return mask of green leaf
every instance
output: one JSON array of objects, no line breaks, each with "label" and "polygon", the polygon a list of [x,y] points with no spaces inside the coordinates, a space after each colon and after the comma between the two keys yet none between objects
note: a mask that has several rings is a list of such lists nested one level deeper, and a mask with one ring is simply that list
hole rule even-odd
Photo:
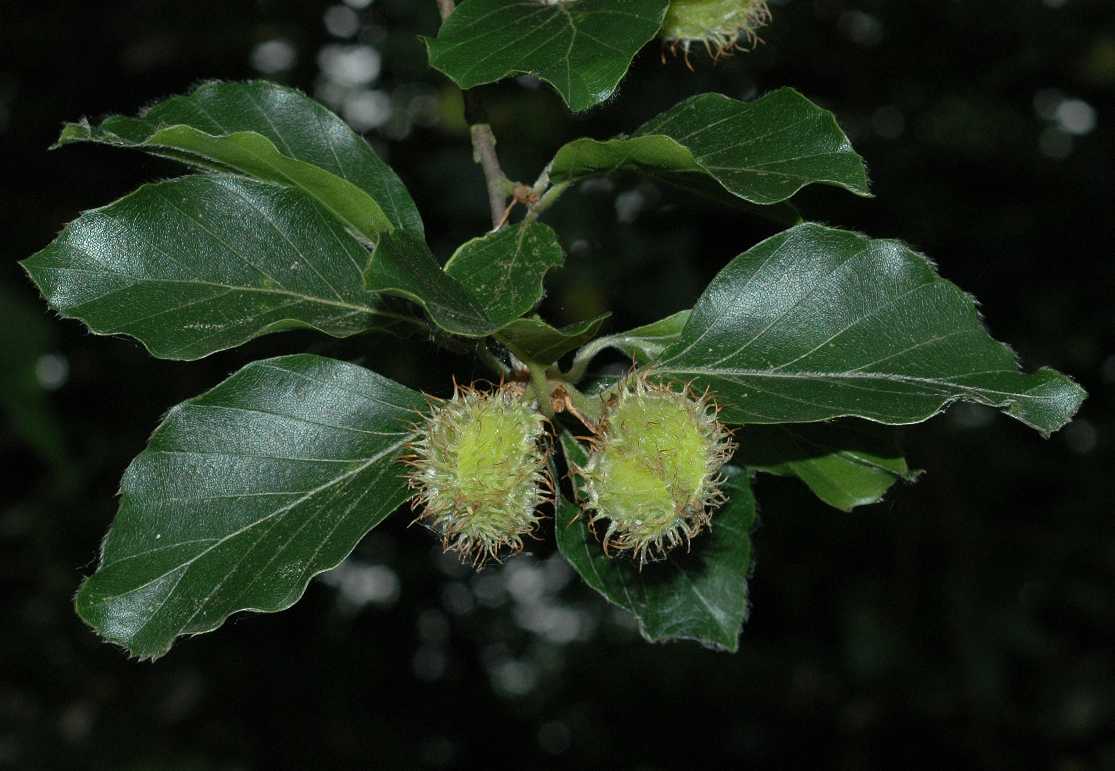
[{"label": "green leaf", "polygon": [[689,318],[691,310],[685,309],[660,320],[620,333],[599,338],[598,343],[601,350],[605,347],[615,348],[630,356],[639,364],[645,364],[659,357],[664,349],[677,339]]},{"label": "green leaf", "polygon": [[153,355],[167,359],[192,360],[239,345],[262,334],[295,328],[312,328],[340,338],[380,327],[422,321],[391,309],[387,301],[365,289],[361,272],[368,254],[322,207],[300,191],[228,175],[197,175],[145,186],[107,207],[86,212],[67,226],[54,242],[22,263],[51,306],[64,316],[83,320],[95,334],[125,334],[140,340]]},{"label": "green leaf", "polygon": [[900,480],[913,482],[919,474],[910,470],[898,446],[894,433],[866,424],[850,421],[833,423],[746,427],[735,434],[740,446],[734,460],[756,470],[800,478],[823,502],[843,511],[878,502],[894,483]]},{"label": "green leaf", "polygon": [[539,222],[503,229],[469,241],[460,247],[443,270],[422,237],[398,231],[383,237],[372,254],[365,272],[365,282],[368,289],[407,298],[421,305],[436,324],[450,333],[470,337],[483,337],[496,332],[532,309],[543,296],[542,278],[549,269],[563,263],[564,255],[553,231]]},{"label": "green leaf", "polygon": [[505,228],[471,240],[460,246],[445,265],[444,270],[483,303],[487,316],[497,322],[517,319],[532,310],[544,295],[543,279],[549,269],[563,266],[565,255],[554,231],[546,225],[535,222]]},{"label": "green leaf", "polygon": [[712,185],[751,204],[768,205],[785,201],[806,185],[819,183],[838,186],[861,196],[870,195],[864,163],[838,125],[832,113],[818,107],[793,89],[783,88],[749,103],[712,93],[693,96],[643,125],[633,136],[606,140],[578,139],[560,148],[551,165],[551,180],[564,183],[591,175],[633,170],[700,191]]},{"label": "green leaf", "polygon": [[938,275],[930,262],[901,243],[806,223],[769,238],[730,262],[706,288],[682,333],[655,364],[657,376],[711,388],[723,409],[720,418],[731,423],[801,423],[852,415],[891,425],[922,422],[958,399],[993,406],[1047,435],[1068,423],[1086,395],[1071,379],[1047,367],[1032,374],[1021,373],[1012,350],[988,336],[972,298]]},{"label": "green leaf", "polygon": [[645,365],[656,359],[667,346],[677,339],[691,312],[687,308],[663,319],[623,332],[598,338],[590,342],[578,351],[570,369],[566,376],[574,383],[581,381],[593,359],[601,352],[609,348],[614,348],[626,354],[640,364]]},{"label": "green leaf", "polygon": [[405,501],[408,491],[397,458],[425,401],[418,393],[354,365],[310,355],[294,355],[251,363],[211,390],[172,409],[122,477],[119,512],[104,543],[98,570],[82,584],[75,601],[79,615],[105,638],[144,660],[166,654],[176,637],[211,631],[237,610],[272,612],[289,608],[300,598],[312,576],[339,565],[361,538]]},{"label": "green leaf", "polygon": [[538,318],[529,318],[517,319],[498,332],[496,337],[521,359],[548,365],[595,337],[611,313],[606,313],[592,319],[574,323],[558,329]]},{"label": "green leaf", "polygon": [[237,83],[215,82],[204,84],[188,95],[172,97],[145,110],[140,117],[111,116],[95,127],[86,122],[66,124],[57,144],[89,142],[140,149],[208,170],[233,171],[304,191],[355,231],[374,241],[383,232],[394,227],[422,233],[422,220],[404,185],[361,136],[325,107],[296,90],[263,81]]},{"label": "green leaf", "polygon": [[[747,473],[731,466],[725,468],[727,501],[714,516],[711,530],[695,538],[688,553],[676,551],[667,560],[646,565],[641,571],[631,559],[606,556],[577,506],[563,497],[558,500],[555,529],[558,548],[583,580],[608,600],[630,612],[637,618],[643,637],[652,642],[680,639],[696,640],[712,648],[733,652],[737,651],[739,633],[748,611],[747,582],[752,567],[750,533],[756,519],[756,507]],[[582,466],[588,461],[584,448],[566,433],[560,439],[568,462]]]},{"label": "green leaf", "polygon": [[540,2],[536,0],[465,0],[442,25],[436,38],[426,40],[430,65],[448,76],[463,90],[518,74],[531,74],[553,85],[570,109],[577,113],[609,99],[623,78],[635,54],[657,34],[668,7],[668,0],[567,0]]},{"label": "green leaf", "polygon": [[442,269],[422,237],[396,230],[383,236],[372,253],[364,273],[364,281],[367,289],[405,298],[421,305],[436,325],[451,333],[469,337],[482,337],[492,333],[502,325],[492,321],[479,301],[455,279]]}]

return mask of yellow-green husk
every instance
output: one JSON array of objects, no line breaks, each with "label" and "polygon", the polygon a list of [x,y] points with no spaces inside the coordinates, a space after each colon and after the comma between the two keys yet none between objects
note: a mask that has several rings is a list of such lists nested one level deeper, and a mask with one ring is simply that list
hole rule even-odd
[{"label": "yellow-green husk", "polygon": [[552,483],[548,471],[545,419],[525,397],[522,386],[513,383],[490,392],[459,386],[451,400],[434,402],[424,424],[419,426],[405,461],[411,468],[407,481],[415,491],[411,499],[419,520],[442,538],[443,547],[477,566],[506,552],[521,551],[524,537],[532,533],[540,520],[539,506],[552,497]]},{"label": "yellow-green husk", "polygon": [[710,525],[713,512],[723,502],[721,469],[734,449],[730,434],[717,418],[717,408],[706,395],[697,395],[687,388],[678,389],[648,381],[643,376],[633,375],[611,397],[597,426],[588,463],[573,471],[583,480],[583,506],[593,523],[608,521],[603,539],[605,549],[630,553],[640,564],[662,558],[672,549],[690,540]]},{"label": "yellow-green husk", "polygon": [[753,45],[758,41],[757,30],[769,22],[771,15],[765,0],[671,0],[660,36],[672,50],[680,49],[686,54],[693,43],[702,43],[714,58],[731,52],[740,46],[741,40]]}]

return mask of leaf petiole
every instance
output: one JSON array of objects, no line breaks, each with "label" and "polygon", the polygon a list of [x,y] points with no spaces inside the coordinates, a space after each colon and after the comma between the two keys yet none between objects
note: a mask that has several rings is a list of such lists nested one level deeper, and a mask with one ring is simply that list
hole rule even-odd
[{"label": "leaf petiole", "polygon": [[530,384],[531,390],[538,404],[538,408],[547,418],[552,419],[555,414],[552,402],[551,388],[546,373],[546,367],[535,362],[525,362],[530,378]]}]

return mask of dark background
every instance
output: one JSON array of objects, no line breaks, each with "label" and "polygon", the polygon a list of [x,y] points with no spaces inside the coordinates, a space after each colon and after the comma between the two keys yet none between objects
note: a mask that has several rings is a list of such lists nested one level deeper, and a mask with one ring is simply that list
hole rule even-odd
[{"label": "dark background", "polygon": [[[904,434],[911,463],[928,471],[917,485],[897,487],[882,504],[842,515],[790,480],[761,478],[752,612],[737,656],[717,654],[690,644],[645,645],[629,622],[572,578],[547,541],[529,555],[475,576],[440,556],[404,512],[368,536],[343,568],[314,582],[301,603],[280,615],[239,615],[210,636],[182,641],[159,662],[139,664],[99,640],[73,614],[70,600],[113,516],[116,481],[163,411],[257,357],[306,349],[358,359],[409,385],[444,394],[450,378],[482,374],[423,346],[371,335],[341,344],[302,333],[275,335],[192,364],[156,361],[132,341],[92,337],[78,323],[53,320],[18,266],[81,210],[105,204],[147,180],[179,174],[173,165],[137,154],[85,146],[47,153],[63,120],[136,109],[207,78],[271,77],[314,93],[363,130],[410,186],[439,255],[486,227],[482,180],[470,157],[455,89],[426,67],[417,36],[437,29],[433,0],[202,2],[0,2],[0,420],[0,581],[5,629],[0,639],[0,767],[122,769],[430,768],[1115,768],[1115,551],[1112,396],[1115,385],[1113,182],[1115,151],[1115,9],[1109,0],[783,0],[757,51],[713,65],[697,54],[694,74],[648,45],[615,101],[582,117],[569,117],[551,91],[513,82],[484,90],[507,171],[530,181],[561,142],[579,135],[604,137],[633,127],[685,95],[711,89],[744,98],[790,84],[835,112],[871,168],[875,200],[818,187],[798,198],[809,217],[907,241],[936,258],[942,273],[979,297],[993,334],[1011,343],[1031,368],[1045,363],[1073,374],[1092,394],[1075,423],[1048,440],[989,410],[962,407]],[[773,231],[763,222],[630,179],[569,192],[549,216],[571,254],[543,309],[558,323],[612,309],[614,331],[687,307],[723,262]]]}]

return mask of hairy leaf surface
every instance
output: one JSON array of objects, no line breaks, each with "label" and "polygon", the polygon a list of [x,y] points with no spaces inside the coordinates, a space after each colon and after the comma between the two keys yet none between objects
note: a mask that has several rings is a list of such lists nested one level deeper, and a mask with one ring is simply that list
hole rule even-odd
[{"label": "hairy leaf surface", "polygon": [[733,423],[801,423],[852,415],[887,424],[921,423],[958,399],[993,406],[1047,435],[1071,420],[1086,394],[1071,379],[1047,367],[1030,374],[1020,372],[1013,352],[987,334],[972,298],[938,275],[930,262],[898,241],[870,239],[860,234],[806,223],[769,238],[733,260],[709,284],[680,335],[655,365],[659,377],[710,387],[723,409],[720,419]]},{"label": "hairy leaf surface", "polygon": [[396,227],[422,233],[422,220],[404,184],[361,136],[325,107],[296,90],[264,81],[206,83],[187,95],[174,96],[143,111],[139,117],[111,116],[94,127],[85,121],[66,125],[57,144],[88,142],[137,148],[208,170],[234,171],[303,191],[360,234],[374,241],[381,232]]},{"label": "hairy leaf surface", "polygon": [[232,613],[243,610],[280,611],[298,601],[312,576],[339,565],[363,536],[405,501],[408,492],[397,458],[424,403],[420,394],[355,365],[309,355],[295,355],[251,363],[211,390],[172,409],[122,477],[120,510],[104,543],[98,570],[83,583],[75,601],[79,615],[105,638],[141,658],[155,658],[167,652],[177,636],[213,631]]},{"label": "hairy leaf surface", "polygon": [[430,65],[447,75],[463,90],[518,74],[531,74],[553,85],[571,110],[579,112],[608,99],[622,80],[635,54],[657,34],[668,6],[668,0],[559,0],[551,3],[534,0],[464,0],[442,25],[436,38],[426,39]]},{"label": "hairy leaf surface", "polygon": [[[608,600],[632,613],[638,620],[642,635],[651,642],[679,639],[696,640],[712,648],[736,652],[740,631],[748,612],[747,583],[752,567],[750,532],[756,520],[756,507],[747,473],[730,465],[724,469],[727,479],[723,489],[729,499],[713,517],[711,530],[696,536],[688,553],[676,548],[667,560],[646,564],[641,571],[633,560],[623,557],[607,557],[577,506],[563,497],[559,498],[555,526],[558,548],[584,581]],[[588,459],[584,448],[566,433],[560,439],[567,459],[571,464],[584,465]]]},{"label": "hairy leaf surface", "polygon": [[241,344],[260,335],[292,328],[312,328],[340,338],[375,328],[422,321],[390,308],[384,299],[365,289],[361,272],[368,252],[322,206],[300,191],[229,175],[194,175],[145,186],[105,208],[88,211],[67,226],[54,242],[22,263],[51,306],[64,316],[80,319],[96,334],[125,334],[140,340],[154,356],[188,361]]},{"label": "hairy leaf surface", "polygon": [[700,191],[704,181],[752,204],[769,205],[784,201],[808,184],[836,185],[859,195],[870,195],[864,160],[856,153],[833,116],[792,89],[784,87],[750,103],[711,93],[693,96],[641,126],[633,136],[608,140],[578,139],[562,147],[552,161],[551,178],[558,182],[626,170],[636,171]]}]

